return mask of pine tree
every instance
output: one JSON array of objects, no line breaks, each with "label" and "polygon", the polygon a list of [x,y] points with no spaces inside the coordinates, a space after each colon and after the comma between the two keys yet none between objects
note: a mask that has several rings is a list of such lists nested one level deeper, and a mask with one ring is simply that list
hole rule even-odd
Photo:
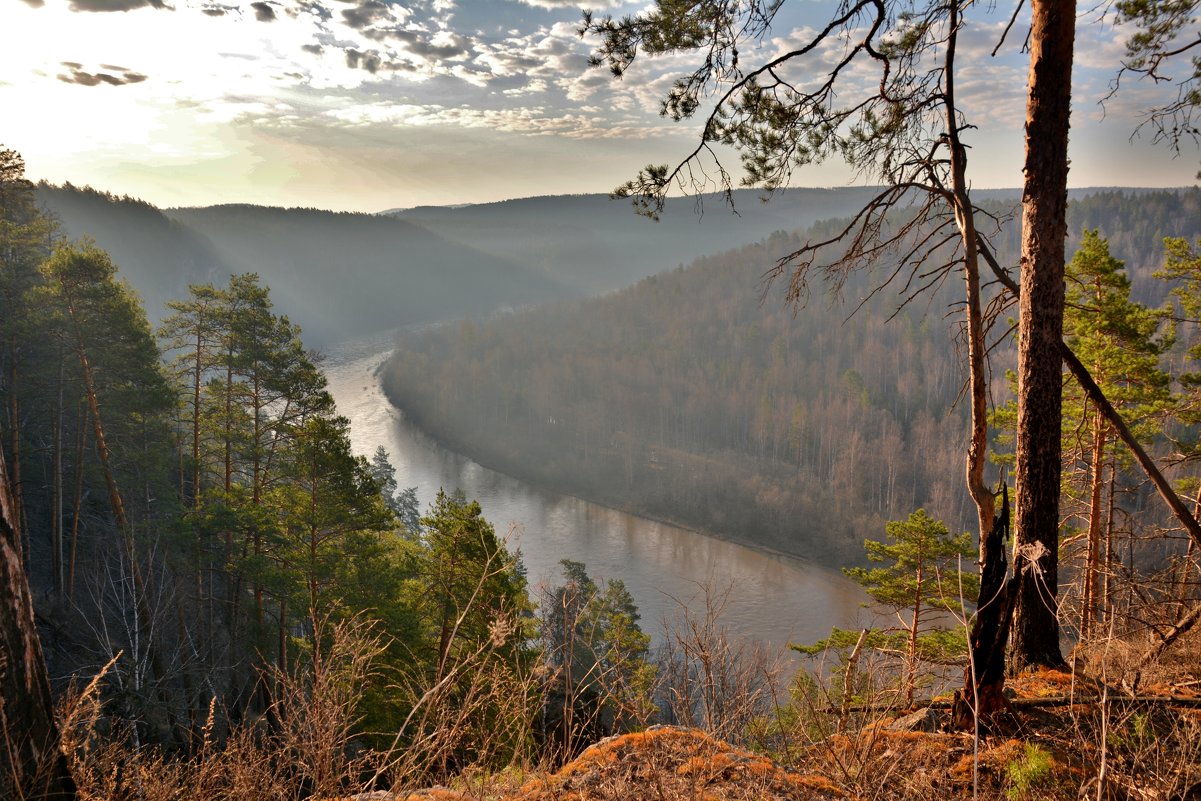
[{"label": "pine tree", "polygon": [[173,375],[178,385],[182,386],[189,408],[185,423],[191,440],[190,460],[191,483],[189,503],[194,507],[201,502],[202,477],[203,473],[201,442],[202,426],[202,395],[208,379],[217,362],[217,352],[222,331],[218,317],[222,299],[222,294],[210,284],[189,285],[189,299],[169,302],[166,306],[174,312],[164,320],[158,333],[164,348],[177,353],[172,362]]},{"label": "pine tree", "polygon": [[264,582],[278,601],[277,629],[279,636],[277,657],[284,668],[289,615],[306,621],[312,661],[320,663],[324,622],[351,617],[357,610],[344,604],[347,594],[357,594],[360,604],[369,598],[387,603],[378,590],[388,586],[383,577],[365,577],[370,584],[352,589],[343,582],[355,573],[359,562],[381,549],[383,535],[391,530],[391,518],[378,493],[365,460],[352,454],[349,439],[349,421],[342,417],[314,416],[297,431],[286,461],[285,480],[262,500],[275,517],[265,535],[261,557],[272,566],[262,566],[272,576]]},{"label": "pine tree", "polygon": [[386,449],[382,445],[377,447],[371,459],[369,468],[380,489],[380,493],[389,509],[394,513],[404,529],[407,536],[414,539],[418,537],[421,529],[420,516],[415,486],[399,491],[395,475],[395,469],[391,463]]},{"label": "pine tree", "polygon": [[492,625],[525,613],[529,605],[524,578],[518,570],[516,561],[498,538],[492,525],[484,518],[479,502],[470,501],[460,492],[450,493],[440,490],[421,524],[427,546],[420,573],[426,586],[424,593],[425,615],[436,646],[435,677],[440,680],[444,676],[457,644],[469,647],[490,638]]},{"label": "pine tree", "polygon": [[[962,570],[963,564],[973,564],[977,551],[968,532],[953,536],[943,523],[932,518],[921,508],[904,521],[891,521],[884,526],[890,542],[864,540],[868,559],[883,566],[845,568],[844,572],[861,586],[876,603],[891,610],[900,622],[898,627],[872,629],[866,642],[867,646],[903,654],[901,687],[908,705],[912,707],[921,661],[942,662],[962,657],[966,652],[966,641],[961,631],[928,626],[930,616],[948,611],[962,620],[966,603],[974,602],[979,589],[979,577]],[[830,637],[811,646],[792,646],[803,653],[813,653],[830,648],[845,648],[856,644],[858,633],[835,628]]]},{"label": "pine tree", "polygon": [[554,671],[553,683],[548,690],[545,712],[547,733],[558,742],[563,757],[570,757],[580,746],[599,737],[643,723],[654,705],[649,696],[656,669],[649,659],[650,637],[638,626],[639,614],[631,595],[621,580],[594,582],[583,563],[565,559],[561,561],[565,583],[551,590],[542,601],[541,631],[546,662]]},{"label": "pine tree", "polygon": [[[1108,244],[1096,230],[1085,230],[1081,245],[1066,268],[1067,284],[1064,336],[1115,408],[1119,410],[1141,440],[1148,441],[1159,428],[1153,417],[1166,409],[1169,393],[1169,378],[1159,362],[1174,341],[1173,333],[1165,328],[1165,311],[1150,309],[1130,299],[1131,287],[1122,262],[1110,256]],[[1104,498],[1113,488],[1118,466],[1129,457],[1105,415],[1091,404],[1073,382],[1065,382],[1063,432],[1066,469],[1064,476],[1065,492],[1088,510],[1075,512],[1086,521],[1086,556],[1083,568],[1083,599],[1080,632],[1086,639],[1100,619],[1106,600],[1101,597],[1099,578],[1103,570],[1102,557],[1110,537],[1105,534]]]},{"label": "pine tree", "polygon": [[22,447],[22,398],[25,373],[35,360],[31,359],[30,344],[36,340],[26,294],[42,281],[37,268],[49,253],[50,243],[55,233],[55,224],[38,212],[32,183],[25,178],[23,160],[18,152],[0,147],[0,393],[4,401],[4,430],[7,435],[0,447],[7,448],[13,491],[12,522],[19,534],[14,546],[24,559],[26,532],[24,509],[24,469]]}]

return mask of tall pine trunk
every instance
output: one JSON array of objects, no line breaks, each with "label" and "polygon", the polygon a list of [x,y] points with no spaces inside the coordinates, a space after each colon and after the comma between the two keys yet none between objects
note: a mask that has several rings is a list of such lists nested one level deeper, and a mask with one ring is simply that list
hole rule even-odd
[{"label": "tall pine trunk", "polygon": [[1103,415],[1098,411],[1094,414],[1090,485],[1090,513],[1087,537],[1087,551],[1084,582],[1083,604],[1080,633],[1083,640],[1089,638],[1098,619],[1100,561],[1103,514],[1104,462],[1107,427]]},{"label": "tall pine trunk", "polygon": [[60,347],[58,355],[58,375],[55,412],[53,426],[52,489],[52,548],[53,584],[55,595],[61,598],[65,592],[64,547],[64,511],[65,499],[63,481],[63,435],[65,412],[64,403],[65,355]]},{"label": "tall pine trunk", "polygon": [[18,372],[16,362],[16,348],[10,347],[10,359],[7,390],[9,395],[8,411],[10,440],[10,452],[12,461],[11,524],[17,533],[14,543],[18,556],[23,562],[26,557],[22,486],[21,433],[20,406],[17,395]]},{"label": "tall pine trunk", "polygon": [[0,711],[3,715],[5,741],[0,746],[0,797],[40,801],[68,801],[76,797],[76,789],[60,746],[60,736],[54,716],[49,683],[41,647],[35,628],[31,596],[18,545],[20,538],[3,452],[0,450],[0,666]]},{"label": "tall pine trunk", "polygon": [[1014,671],[1033,665],[1058,666],[1064,664],[1059,645],[1058,605],[1058,533],[1061,468],[1062,352],[1069,121],[1075,20],[1075,0],[1033,0],[1027,104],[1025,182],[1023,197],[1019,323],[1018,400],[1015,483],[1015,570],[1018,580],[1010,666]]}]

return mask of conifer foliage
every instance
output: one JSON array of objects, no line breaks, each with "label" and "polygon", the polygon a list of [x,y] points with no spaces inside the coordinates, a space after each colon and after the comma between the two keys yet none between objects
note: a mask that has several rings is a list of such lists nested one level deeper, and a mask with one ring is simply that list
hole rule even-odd
[{"label": "conifer foliage", "polygon": [[[962,629],[954,624],[964,620],[968,605],[974,603],[979,591],[979,578],[967,566],[972,565],[976,552],[970,533],[951,534],[946,525],[918,509],[905,520],[891,521],[884,526],[889,541],[864,540],[867,558],[879,567],[848,567],[843,571],[864,589],[874,602],[890,610],[899,625],[869,629],[865,641],[867,646],[899,655],[901,664],[900,686],[906,706],[912,706],[923,663],[949,663],[962,659],[966,651],[966,641]],[[804,653],[815,653],[830,648],[846,648],[857,644],[857,633],[836,628],[830,637],[811,646],[793,646]],[[931,618],[943,613],[938,625],[932,624]]]}]

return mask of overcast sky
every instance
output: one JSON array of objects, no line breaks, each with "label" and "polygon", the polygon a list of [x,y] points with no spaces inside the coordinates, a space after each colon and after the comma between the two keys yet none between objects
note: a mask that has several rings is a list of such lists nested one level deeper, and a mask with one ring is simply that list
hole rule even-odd
[{"label": "overcast sky", "polygon": [[[239,202],[366,211],[426,204],[468,203],[535,195],[607,191],[648,162],[668,162],[683,156],[695,141],[696,123],[673,123],[657,114],[663,92],[691,61],[675,56],[640,62],[621,82],[586,64],[591,44],[577,35],[580,0],[210,0],[22,0],[0,0],[0,143],[24,154],[30,178],[92,186],[167,206]],[[1072,138],[1071,185],[1181,186],[1193,184],[1199,157],[1191,144],[1176,160],[1169,149],[1129,138],[1153,89],[1135,85],[1100,107],[1123,53],[1124,32],[1090,18],[1079,27]],[[979,130],[971,135],[970,178],[979,187],[1019,186],[1026,63],[1018,33],[995,58],[989,55],[1013,6],[1008,5],[966,29],[960,60],[960,97]],[[829,15],[833,3],[787,0],[764,50],[782,50],[805,39]],[[854,178],[837,164],[799,172],[793,183],[809,186],[844,185]],[[635,12],[641,4],[591,0],[594,8],[617,14]]]}]

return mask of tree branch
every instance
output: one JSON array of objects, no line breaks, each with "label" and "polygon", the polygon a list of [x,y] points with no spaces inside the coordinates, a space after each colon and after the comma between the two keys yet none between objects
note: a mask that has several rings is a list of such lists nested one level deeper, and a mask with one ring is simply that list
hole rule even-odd
[{"label": "tree branch", "polygon": [[[1118,412],[1108,400],[1087,369],[1065,342],[1061,342],[1060,355],[1089,399],[1118,433],[1119,437],[1131,452],[1143,471],[1191,539],[1201,547],[1201,526],[1192,514]],[[980,239],[979,251],[998,279],[1016,297],[1019,293],[1018,287],[1009,274],[999,264],[989,248]]]}]

